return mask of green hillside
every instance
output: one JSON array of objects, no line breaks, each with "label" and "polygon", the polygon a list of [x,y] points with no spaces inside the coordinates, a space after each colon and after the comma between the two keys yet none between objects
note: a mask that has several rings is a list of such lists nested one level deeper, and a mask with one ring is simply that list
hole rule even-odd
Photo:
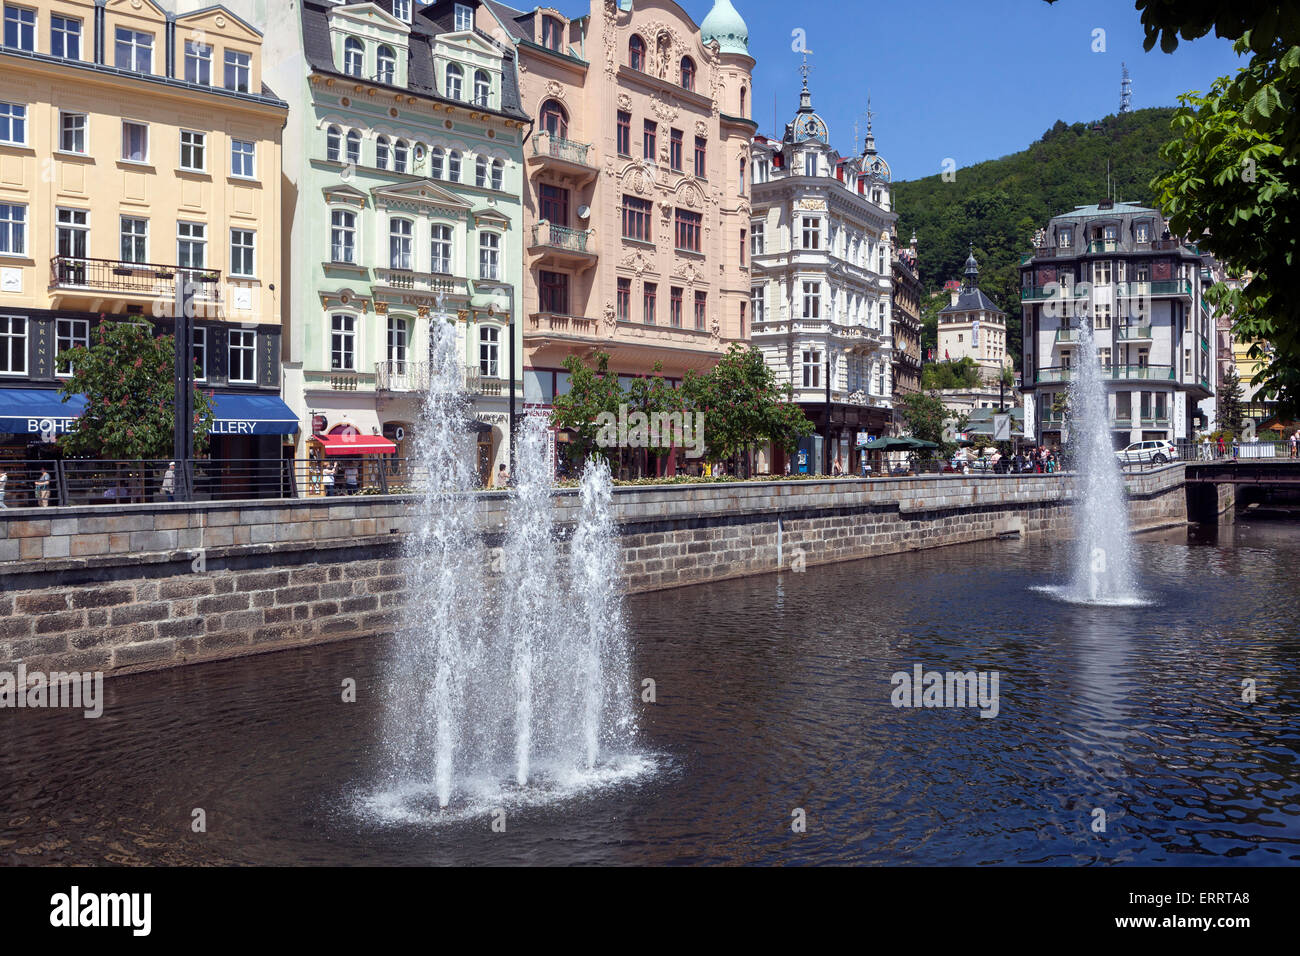
[{"label": "green hillside", "polygon": [[900,218],[897,229],[899,247],[905,246],[915,229],[918,239],[920,276],[928,291],[940,290],[945,280],[960,279],[971,242],[981,266],[981,286],[1009,315],[1009,347],[1020,364],[1019,261],[1029,252],[1031,237],[1050,217],[1105,198],[1108,159],[1115,196],[1119,200],[1150,204],[1154,196],[1149,183],[1170,168],[1158,155],[1159,147],[1171,138],[1169,124],[1174,108],[1151,108],[1071,126],[1059,121],[1025,151],[956,170],[954,182],[944,182],[940,175],[895,183],[894,202]]}]

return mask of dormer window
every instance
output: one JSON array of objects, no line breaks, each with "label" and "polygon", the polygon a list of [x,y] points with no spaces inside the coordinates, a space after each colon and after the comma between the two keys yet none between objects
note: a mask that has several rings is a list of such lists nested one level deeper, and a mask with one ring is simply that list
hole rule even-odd
[{"label": "dormer window", "polygon": [[644,71],[645,67],[646,48],[644,40],[638,35],[634,34],[629,41],[629,47],[628,64],[633,69]]},{"label": "dormer window", "polygon": [[474,14],[473,9],[470,5],[455,3],[454,22],[454,29],[457,31],[469,31],[473,30]]},{"label": "dormer window", "polygon": [[1149,230],[1149,223],[1145,222],[1138,222],[1135,227],[1135,241],[1141,243],[1149,242],[1150,235]]},{"label": "dormer window", "polygon": [[459,100],[463,99],[463,70],[459,65],[454,63],[447,66],[445,72],[445,95],[449,98]]},{"label": "dormer window", "polygon": [[694,62],[689,56],[682,58],[681,65],[681,69],[680,84],[684,90],[694,91],[695,87],[696,69]]},{"label": "dormer window", "polygon": [[354,77],[364,77],[364,59],[365,55],[364,44],[358,39],[354,37],[348,37],[344,45],[344,55],[343,72]]},{"label": "dormer window", "polygon": [[805,175],[810,177],[818,175],[818,159],[815,152],[809,152],[804,155],[805,163]]},{"label": "dormer window", "polygon": [[410,22],[411,14],[411,0],[394,0],[393,5],[393,14],[396,18],[405,22]]},{"label": "dormer window", "polygon": [[381,45],[377,52],[377,68],[376,81],[391,85],[395,83],[396,69],[396,56],[394,50],[386,45]]},{"label": "dormer window", "polygon": [[1071,248],[1073,244],[1073,233],[1072,228],[1065,227],[1058,230],[1058,248]]},{"label": "dormer window", "polygon": [[489,98],[491,86],[490,79],[488,72],[480,69],[475,71],[474,80],[474,94],[473,101],[475,105],[486,108],[489,104]]},{"label": "dormer window", "polygon": [[548,49],[561,52],[562,46],[561,34],[562,26],[559,20],[551,16],[542,16],[542,45]]}]

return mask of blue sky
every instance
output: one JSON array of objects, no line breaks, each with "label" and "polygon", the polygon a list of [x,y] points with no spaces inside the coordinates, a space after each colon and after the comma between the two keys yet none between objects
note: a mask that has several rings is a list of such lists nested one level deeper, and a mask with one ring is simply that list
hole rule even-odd
[{"label": "blue sky", "polygon": [[[1133,107],[1175,106],[1181,92],[1207,89],[1215,77],[1235,72],[1239,63],[1228,42],[1211,36],[1181,45],[1174,54],[1142,51],[1143,32],[1133,0],[1004,0],[900,0],[860,3],[849,0],[732,0],[750,27],[750,52],[756,59],[752,113],[763,135],[780,134],[798,106],[800,56],[791,50],[791,30],[806,30],[813,104],[828,124],[833,145],[844,153],[852,152],[855,115],[864,131],[867,94],[870,89],[878,149],[891,165],[895,179],[912,179],[941,172],[942,160],[952,156],[958,168],[1024,149],[1059,119],[1070,123],[1094,120],[1118,111],[1122,61],[1127,63],[1133,83]],[[698,24],[713,6],[712,0],[681,0]],[[1105,29],[1105,53],[1092,51],[1094,29]],[[773,127],[774,93],[778,126]]]}]

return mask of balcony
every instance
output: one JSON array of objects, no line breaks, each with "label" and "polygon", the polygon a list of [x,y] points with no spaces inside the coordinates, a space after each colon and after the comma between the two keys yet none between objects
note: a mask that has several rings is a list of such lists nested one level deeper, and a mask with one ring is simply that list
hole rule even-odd
[{"label": "balcony", "polygon": [[598,337],[599,327],[597,319],[554,312],[538,312],[529,314],[525,337],[552,336],[559,338],[592,339]]},{"label": "balcony", "polygon": [[1097,239],[1089,242],[1088,247],[1088,253],[1094,253],[1114,252],[1119,250],[1119,241],[1116,239]]},{"label": "balcony", "polygon": [[1078,341],[1078,330],[1073,328],[1062,328],[1055,331],[1055,343],[1074,343]]},{"label": "balcony", "polygon": [[63,256],[56,256],[51,259],[50,289],[63,292],[100,294],[127,299],[174,298],[177,280],[192,282],[196,301],[220,302],[222,294],[221,270],[211,269],[186,269],[173,265]]},{"label": "balcony", "polygon": [[1114,330],[1114,342],[1148,341],[1152,340],[1152,326],[1148,324],[1116,324]]},{"label": "balcony", "polygon": [[1086,286],[1082,289],[1069,285],[1063,286],[1058,283],[1050,283],[1043,286],[1036,286],[1021,288],[1021,302],[1052,299],[1060,299],[1083,300],[1088,298],[1090,294]]},{"label": "balcony", "polygon": [[534,226],[532,243],[529,248],[530,253],[540,257],[539,264],[562,266],[583,271],[595,265],[597,258],[591,238],[592,230],[578,230],[542,221]]},{"label": "balcony", "polygon": [[476,396],[499,397],[506,391],[505,384],[495,375],[487,375],[483,374],[479,365],[467,365],[464,369],[464,383],[465,391],[471,395]]},{"label": "balcony", "polygon": [[429,364],[425,362],[417,362],[401,360],[392,360],[376,363],[376,390],[386,392],[410,392],[427,390],[429,383]]},{"label": "balcony", "polygon": [[1172,280],[1146,281],[1134,281],[1126,283],[1117,283],[1115,287],[1115,297],[1119,299],[1139,297],[1143,298],[1166,297],[1184,297],[1190,300],[1192,295],[1192,288],[1190,280],[1178,279]]},{"label": "balcony", "polygon": [[464,294],[465,281],[446,273],[425,273],[391,267],[375,269],[374,286],[396,292],[431,297],[441,295]]},{"label": "balcony", "polygon": [[594,151],[591,145],[570,140],[543,130],[533,136],[533,153],[527,159],[527,164],[533,168],[543,168],[560,174],[577,185],[582,185],[594,180],[599,172],[594,163]]},{"label": "balcony", "polygon": [[[1176,381],[1175,370],[1169,365],[1112,365],[1102,367],[1101,374],[1102,379],[1126,380]],[[1072,381],[1073,367],[1055,366],[1038,369],[1035,376],[1035,383],[1067,383]]]}]

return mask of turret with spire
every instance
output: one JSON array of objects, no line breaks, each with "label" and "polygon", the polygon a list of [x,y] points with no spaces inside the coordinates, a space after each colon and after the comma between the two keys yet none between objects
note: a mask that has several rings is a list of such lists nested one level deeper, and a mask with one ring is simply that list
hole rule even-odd
[{"label": "turret with spire", "polygon": [[968,257],[965,264],[965,287],[967,291],[972,291],[978,289],[978,283],[979,267],[973,253],[973,243],[971,243]]}]

